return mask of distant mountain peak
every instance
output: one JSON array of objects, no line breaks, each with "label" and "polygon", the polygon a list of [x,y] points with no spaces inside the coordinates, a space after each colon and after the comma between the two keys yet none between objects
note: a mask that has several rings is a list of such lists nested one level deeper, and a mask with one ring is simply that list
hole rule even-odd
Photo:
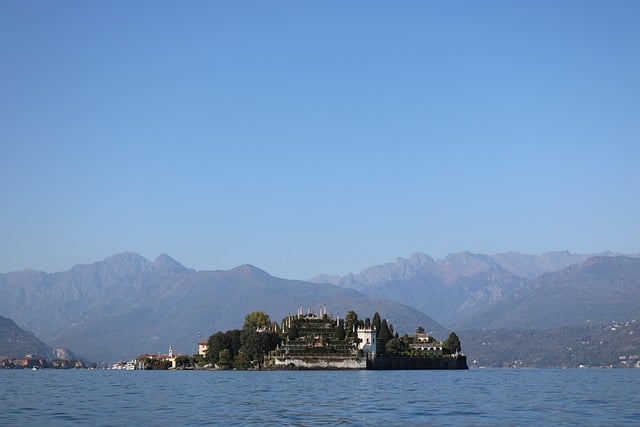
[{"label": "distant mountain peak", "polygon": [[503,268],[496,263],[490,256],[482,254],[475,254],[468,251],[465,251],[460,253],[447,255],[442,262],[442,264],[455,271],[458,275],[465,276],[477,274],[484,271],[497,270],[503,270]]},{"label": "distant mountain peak", "polygon": [[[408,261],[413,264],[418,264],[418,265],[434,263],[435,262],[433,258],[427,254],[418,252],[414,253],[413,253],[409,256]],[[397,259],[402,261],[402,258]]]},{"label": "distant mountain peak", "polygon": [[230,270],[227,272],[240,273],[260,277],[271,276],[267,272],[261,269],[250,264],[243,264]]},{"label": "distant mountain peak", "polygon": [[[134,252],[122,252],[108,257],[101,261],[95,262],[91,264],[78,264],[72,267],[68,272],[95,271],[101,271],[110,274],[123,275],[143,273],[149,270],[151,266],[151,262],[142,256]],[[62,272],[59,274],[63,274],[66,272]]]},{"label": "distant mountain peak", "polygon": [[105,258],[103,262],[108,263],[112,263],[128,261],[139,262],[148,262],[148,260],[139,254],[135,252],[120,252],[122,253],[117,253],[109,257]]},{"label": "distant mountain peak", "polygon": [[159,255],[152,264],[152,269],[159,271],[182,272],[192,272],[193,269],[188,268],[183,265],[173,258],[164,252],[163,254]]},{"label": "distant mountain peak", "polygon": [[109,257],[100,262],[95,264],[103,264],[113,269],[122,271],[127,270],[146,271],[150,266],[150,261],[135,252],[122,252]]}]

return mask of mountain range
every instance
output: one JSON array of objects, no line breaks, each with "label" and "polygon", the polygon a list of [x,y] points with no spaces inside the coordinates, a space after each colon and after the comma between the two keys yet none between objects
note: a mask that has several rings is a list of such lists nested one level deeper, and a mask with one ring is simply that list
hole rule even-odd
[{"label": "mountain range", "polygon": [[192,354],[196,352],[198,340],[206,338],[215,331],[240,328],[247,313],[258,310],[266,312],[276,321],[296,312],[299,305],[318,310],[326,305],[328,312],[341,316],[354,309],[362,317],[372,317],[376,310],[399,330],[413,330],[418,324],[441,335],[447,333],[444,327],[428,316],[413,308],[390,300],[367,297],[358,291],[329,284],[321,284],[277,278],[251,265],[243,265],[228,271],[195,271],[182,265],[167,255],[162,255],[152,262],[135,253],[122,253],[89,265],[78,265],[67,271],[52,274],[30,270],[0,275],[0,314],[12,319],[50,345],[69,348],[78,356],[94,361],[129,359],[141,353],[165,352],[170,344],[177,351]]},{"label": "mountain range", "polygon": [[604,324],[616,320],[625,320],[640,319],[640,259],[623,256],[614,257],[593,257],[579,265],[573,265],[556,272],[546,273],[528,282],[526,286],[483,310],[467,317],[456,324],[459,329],[481,328],[486,329],[549,328],[590,324]]},{"label": "mountain range", "polygon": [[376,311],[394,325],[396,331],[412,333],[417,326],[422,326],[437,337],[443,337],[454,328],[464,337],[471,335],[469,353],[481,350],[473,348],[474,342],[481,342],[484,332],[498,328],[543,329],[640,318],[640,258],[609,253],[594,256],[556,252],[539,255],[513,253],[486,255],[463,252],[435,260],[423,253],[342,277],[323,275],[309,281],[289,280],[275,277],[249,264],[225,271],[196,271],[163,254],[152,262],[135,253],[122,253],[92,264],[76,266],[65,272],[47,273],[30,270],[0,274],[0,313],[52,346],[69,348],[78,356],[94,361],[108,361],[130,359],[141,353],[165,352],[170,344],[177,351],[189,354],[195,353],[196,342],[217,331],[241,327],[245,313],[257,310],[266,311],[275,322],[296,311],[299,305],[317,310],[325,305],[330,313],[341,316],[354,309],[361,317],[372,317]]},{"label": "mountain range", "polygon": [[463,324],[462,320],[479,313],[500,302],[508,300],[512,296],[536,286],[536,278],[547,273],[559,271],[572,265],[578,265],[593,257],[599,256],[603,259],[616,259],[618,254],[607,252],[596,255],[574,254],[565,251],[533,255],[512,252],[494,255],[475,254],[468,252],[451,254],[440,260],[435,260],[426,254],[415,253],[407,259],[399,258],[396,262],[375,266],[365,269],[358,274],[350,274],[342,276],[319,275],[310,280],[316,283],[330,283],[357,290],[370,297],[389,298],[414,307],[432,316],[440,322],[450,327]]}]

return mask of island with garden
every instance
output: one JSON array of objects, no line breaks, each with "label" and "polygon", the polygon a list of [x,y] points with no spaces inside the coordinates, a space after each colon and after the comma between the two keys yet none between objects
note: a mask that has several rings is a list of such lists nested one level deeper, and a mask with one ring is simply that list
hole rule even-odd
[{"label": "island with garden", "polygon": [[217,369],[360,369],[383,370],[436,369],[467,369],[466,357],[461,351],[461,343],[453,331],[445,341],[438,340],[426,333],[423,327],[417,327],[414,335],[394,333],[393,326],[376,312],[372,319],[360,320],[354,311],[350,311],[342,318],[329,315],[325,306],[316,313],[311,309],[304,310],[300,306],[295,314],[286,316],[280,323],[273,322],[265,312],[257,311],[247,314],[242,329],[215,333],[207,340],[200,343],[200,350],[207,367]]}]

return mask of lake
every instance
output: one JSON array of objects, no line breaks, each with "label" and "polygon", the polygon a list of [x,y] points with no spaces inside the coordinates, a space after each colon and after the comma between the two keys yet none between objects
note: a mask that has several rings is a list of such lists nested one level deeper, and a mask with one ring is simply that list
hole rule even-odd
[{"label": "lake", "polygon": [[318,425],[371,426],[408,425],[562,425],[640,425],[640,370],[623,369],[547,370],[474,369],[465,371],[196,371],[0,370],[0,426],[96,425],[101,426],[150,425],[280,425],[297,426]]}]

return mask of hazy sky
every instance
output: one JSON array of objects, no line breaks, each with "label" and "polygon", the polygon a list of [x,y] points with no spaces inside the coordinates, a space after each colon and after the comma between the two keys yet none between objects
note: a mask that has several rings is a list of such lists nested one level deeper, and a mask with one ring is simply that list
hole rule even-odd
[{"label": "hazy sky", "polygon": [[640,252],[640,1],[472,1],[466,2],[244,1],[5,1],[0,2],[0,272],[31,268],[52,272],[97,261],[121,251],[135,251],[151,259],[164,252],[195,269],[227,269],[248,262],[281,277],[308,278],[318,273],[347,273],[422,251],[439,258],[451,252],[497,253],[512,250],[533,253],[555,250]]}]

